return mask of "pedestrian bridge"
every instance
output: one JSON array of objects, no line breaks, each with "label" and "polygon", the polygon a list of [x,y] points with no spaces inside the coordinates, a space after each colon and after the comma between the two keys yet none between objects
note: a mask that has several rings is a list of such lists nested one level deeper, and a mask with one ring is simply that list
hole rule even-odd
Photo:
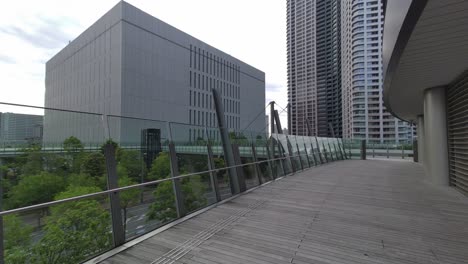
[{"label": "pedestrian bridge", "polygon": [[140,263],[305,263],[468,263],[468,199],[453,188],[436,187],[426,182],[422,165],[406,161],[358,160],[347,160],[327,164],[275,180],[179,220],[125,244],[89,261],[89,263],[123,264]]}]

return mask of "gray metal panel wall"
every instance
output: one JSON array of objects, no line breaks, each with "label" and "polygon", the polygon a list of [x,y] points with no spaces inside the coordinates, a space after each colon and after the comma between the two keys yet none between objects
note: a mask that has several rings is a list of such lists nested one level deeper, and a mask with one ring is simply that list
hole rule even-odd
[{"label": "gray metal panel wall", "polygon": [[447,88],[447,114],[448,136],[449,158],[449,170],[450,184],[454,186],[467,195],[468,195],[468,115],[468,72]]},{"label": "gray metal panel wall", "polygon": [[[190,99],[192,92],[190,80],[193,69],[190,64],[192,55],[191,48],[197,47],[206,59],[216,57],[228,74],[221,76],[210,75],[198,69],[196,74],[204,74],[205,79],[218,80],[218,88],[226,91],[223,95],[233,106],[232,93],[234,82],[225,78],[233,76],[233,67],[237,68],[240,81],[238,89],[240,94],[236,99],[237,107],[242,111],[232,117],[231,129],[239,130],[264,108],[265,100],[265,77],[264,73],[238,60],[122,1],[47,63],[46,82],[46,107],[60,108],[166,121],[196,124],[190,118],[194,108]],[[48,111],[46,115],[46,140],[50,142],[60,142],[69,135],[74,135],[85,141],[92,141],[101,136],[88,132],[80,132],[77,122]],[[113,139],[121,140],[121,133],[125,133],[126,141],[139,141],[137,130],[123,130],[119,127],[129,127],[114,118],[110,124]],[[214,122],[209,123],[206,117],[210,116],[209,120],[214,120],[214,108],[207,101],[203,107],[197,107],[198,114],[203,113],[204,120],[196,125],[215,126]],[[264,124],[262,115],[253,125],[252,129],[262,129]],[[206,84],[203,92],[204,98],[211,100],[209,88]]]}]

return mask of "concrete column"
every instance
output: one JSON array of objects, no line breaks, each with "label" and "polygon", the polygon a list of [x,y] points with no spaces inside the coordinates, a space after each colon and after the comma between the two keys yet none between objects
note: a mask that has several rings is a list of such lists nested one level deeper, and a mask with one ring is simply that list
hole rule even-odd
[{"label": "concrete column", "polygon": [[421,114],[417,119],[417,131],[418,155],[418,162],[423,164],[425,161],[424,162],[425,151],[424,146],[425,148],[425,135],[424,130],[425,132],[424,123],[424,118]]},{"label": "concrete column", "polygon": [[426,170],[426,173],[431,181],[436,185],[445,186],[449,186],[449,175],[447,135],[446,104],[445,87],[437,87],[425,90],[424,95],[424,137],[425,135],[424,150],[426,153],[424,156],[424,162]]}]

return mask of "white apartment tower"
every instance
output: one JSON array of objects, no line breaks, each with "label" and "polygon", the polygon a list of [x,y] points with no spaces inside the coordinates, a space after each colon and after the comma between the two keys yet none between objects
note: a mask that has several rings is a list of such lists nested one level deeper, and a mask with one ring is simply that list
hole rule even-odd
[{"label": "white apartment tower", "polygon": [[414,129],[407,123],[396,118],[386,110],[383,104],[383,66],[382,51],[384,16],[383,0],[341,0],[341,40],[342,100],[343,138],[365,139],[370,143],[411,143]]}]

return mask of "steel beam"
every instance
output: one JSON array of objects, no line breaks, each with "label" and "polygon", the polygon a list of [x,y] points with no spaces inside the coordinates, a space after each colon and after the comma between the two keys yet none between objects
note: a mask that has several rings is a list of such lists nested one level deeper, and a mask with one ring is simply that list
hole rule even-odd
[{"label": "steel beam", "polygon": [[213,171],[211,171],[215,169],[215,165],[213,155],[212,147],[210,143],[208,142],[207,146],[208,160],[208,168],[210,171],[210,175],[212,186],[212,188],[215,194],[216,200],[218,202],[222,200],[219,189],[219,183],[217,177],[217,172]]},{"label": "steel beam", "polygon": [[240,193],[239,179],[238,176],[237,171],[235,167],[236,164],[234,158],[233,151],[229,136],[227,126],[226,128],[223,107],[221,97],[216,89],[212,89],[213,98],[220,134],[223,147],[224,156],[226,161],[230,177],[230,184],[233,195]]},{"label": "steel beam", "polygon": [[[120,203],[119,192],[114,192],[109,194],[112,229],[113,241],[115,247],[125,244],[125,231],[123,225],[122,213]],[[104,153],[106,162],[107,176],[107,189],[113,189],[118,188],[117,164],[115,158],[116,149],[113,144],[107,143],[104,147]]]}]

